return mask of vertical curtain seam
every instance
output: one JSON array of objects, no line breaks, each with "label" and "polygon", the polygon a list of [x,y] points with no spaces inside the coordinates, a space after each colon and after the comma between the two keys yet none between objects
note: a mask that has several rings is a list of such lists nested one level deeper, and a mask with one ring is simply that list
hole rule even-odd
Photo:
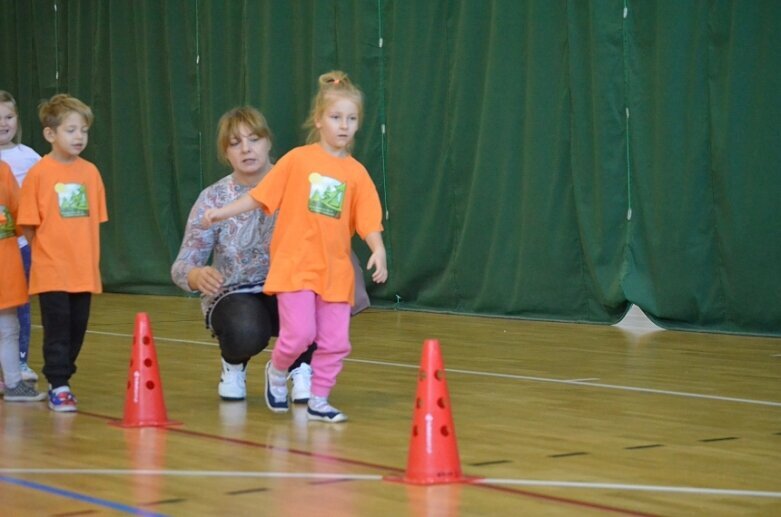
[{"label": "vertical curtain seam", "polygon": [[[451,38],[450,25],[452,22],[450,4],[445,3],[445,49],[448,59],[448,69],[447,73],[448,81],[447,92],[448,100],[445,105],[451,105],[450,101],[453,95],[454,54],[452,51],[454,43]],[[444,163],[442,165],[447,169],[453,170],[449,166],[452,154],[453,134],[452,135],[453,123],[452,117],[447,117],[445,134],[447,139]],[[454,268],[450,268],[450,274],[453,298],[456,302],[455,310],[459,310],[461,305],[460,298],[460,290],[458,284],[458,275]],[[448,189],[448,208],[451,215],[455,210],[456,203],[454,197],[454,191],[457,189]],[[451,227],[450,234],[455,249],[455,245],[459,238],[460,225],[456,224]],[[457,214],[451,220],[457,220]],[[452,265],[452,260],[448,262]]]},{"label": "vertical curtain seam", "polygon": [[624,143],[626,163],[626,207],[625,218],[626,226],[624,232],[623,258],[619,272],[619,283],[624,299],[629,302],[628,311],[634,302],[628,298],[625,287],[625,281],[630,269],[632,232],[632,178],[631,157],[631,136],[630,127],[631,114],[630,107],[631,97],[630,93],[631,85],[630,59],[629,52],[629,32],[628,28],[629,18],[629,0],[623,0],[622,25],[622,52],[623,56],[622,63],[624,79],[623,83],[624,91],[624,105],[625,115],[624,120],[625,134]]},{"label": "vertical curtain seam", "polygon": [[[380,156],[384,211],[385,227],[385,241],[387,265],[389,272],[392,267],[394,258],[389,229],[390,225],[390,208],[388,203],[387,156],[387,142],[386,107],[385,100],[386,96],[385,85],[385,68],[384,37],[383,14],[383,0],[377,0],[377,19],[379,67],[378,74],[378,80],[379,84],[378,88],[380,135]],[[391,276],[391,284],[394,280]]]},{"label": "vertical curtain seam", "polygon": [[205,183],[203,163],[203,134],[202,130],[203,124],[202,95],[201,67],[200,44],[200,17],[199,0],[194,0],[195,10],[195,20],[194,25],[195,35],[195,77],[196,81],[195,90],[197,111],[195,119],[202,121],[197,130],[198,136],[198,178],[199,192],[205,188]]},{"label": "vertical curtain seam", "polygon": [[708,169],[708,176],[711,192],[712,203],[710,213],[715,243],[716,255],[716,278],[722,298],[722,307],[719,311],[722,326],[728,323],[728,310],[729,305],[725,300],[727,292],[724,283],[724,254],[721,244],[722,240],[718,223],[718,217],[716,211],[717,201],[715,181],[716,173],[714,169],[713,146],[714,129],[712,116],[713,112],[713,85],[714,78],[712,73],[713,59],[711,52],[711,41],[713,41],[712,24],[711,18],[713,5],[712,3],[708,12],[706,65],[709,87],[707,93],[707,103],[708,109],[706,114],[708,121],[708,157],[710,161]]}]

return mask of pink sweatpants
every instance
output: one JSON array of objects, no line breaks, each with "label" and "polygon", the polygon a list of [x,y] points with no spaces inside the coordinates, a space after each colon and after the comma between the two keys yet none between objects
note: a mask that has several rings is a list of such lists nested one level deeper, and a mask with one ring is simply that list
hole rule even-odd
[{"label": "pink sweatpants", "polygon": [[313,355],[311,364],[313,371],[311,393],[316,396],[328,397],[343,366],[343,359],[350,353],[349,329],[351,308],[349,303],[325,302],[313,291],[303,291],[277,293],[280,322],[280,331],[272,355],[272,364],[276,370],[285,371],[312,342],[317,342],[317,348]]}]

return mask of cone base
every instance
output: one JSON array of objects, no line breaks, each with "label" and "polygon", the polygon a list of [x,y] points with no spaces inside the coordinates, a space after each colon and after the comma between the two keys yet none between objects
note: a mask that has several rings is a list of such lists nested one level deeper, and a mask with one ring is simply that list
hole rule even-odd
[{"label": "cone base", "polygon": [[484,478],[472,476],[464,476],[439,479],[428,479],[410,478],[406,476],[386,476],[382,479],[389,482],[409,484],[422,486],[446,484],[466,484],[478,482]]},{"label": "cone base", "polygon": [[160,421],[138,422],[126,422],[122,420],[114,420],[107,423],[113,427],[128,428],[157,427],[166,427],[173,426],[182,425],[182,422],[176,421]]}]

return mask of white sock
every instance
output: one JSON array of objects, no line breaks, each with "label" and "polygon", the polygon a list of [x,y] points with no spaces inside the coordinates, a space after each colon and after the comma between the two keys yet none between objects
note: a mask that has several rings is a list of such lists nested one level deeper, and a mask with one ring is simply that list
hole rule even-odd
[{"label": "white sock", "polygon": [[272,363],[269,368],[269,372],[270,382],[273,386],[278,387],[287,386],[287,372],[277,370]]},{"label": "white sock", "polygon": [[70,392],[70,389],[68,385],[65,385],[51,390],[55,394],[59,394],[65,392]]},{"label": "white sock", "polygon": [[328,403],[328,398],[319,396],[310,396],[308,403],[309,408],[315,411],[325,412],[332,409]]}]

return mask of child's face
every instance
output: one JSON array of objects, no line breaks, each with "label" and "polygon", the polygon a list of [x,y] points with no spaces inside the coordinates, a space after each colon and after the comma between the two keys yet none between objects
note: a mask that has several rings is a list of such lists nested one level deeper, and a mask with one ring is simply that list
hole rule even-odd
[{"label": "child's face", "polygon": [[18,126],[18,116],[15,107],[9,102],[0,102],[0,149],[6,149],[14,147],[16,144],[12,141],[16,135]]},{"label": "child's face", "polygon": [[232,167],[234,172],[240,177],[251,177],[256,175],[263,171],[269,161],[270,139],[260,137],[252,132],[250,128],[242,123],[238,128],[238,133],[231,138],[225,153],[228,160]]},{"label": "child's face", "polygon": [[358,129],[359,113],[358,107],[354,101],[346,97],[336,97],[326,108],[315,124],[320,133],[320,143],[329,153],[339,156],[348,155],[348,150]]},{"label": "child's face", "polygon": [[67,114],[60,125],[56,128],[45,128],[44,133],[45,139],[52,144],[52,154],[55,159],[64,162],[74,161],[86,147],[88,140],[88,136],[89,126],[85,118],[80,114],[76,112],[72,112]]}]

